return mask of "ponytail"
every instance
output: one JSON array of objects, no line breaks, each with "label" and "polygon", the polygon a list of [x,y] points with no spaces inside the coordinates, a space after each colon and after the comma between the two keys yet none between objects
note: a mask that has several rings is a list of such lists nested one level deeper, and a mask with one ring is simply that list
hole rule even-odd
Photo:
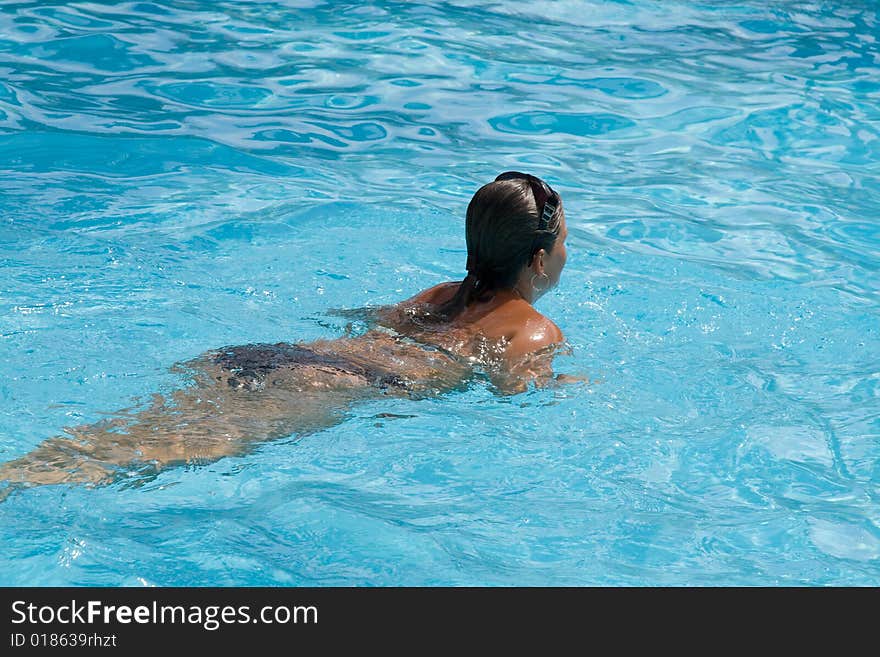
[{"label": "ponytail", "polygon": [[468,256],[466,266],[468,273],[460,284],[458,289],[452,298],[434,308],[431,314],[440,321],[450,321],[459,314],[474,301],[484,299],[493,288],[491,277],[475,265],[476,257],[472,254]]},{"label": "ponytail", "polygon": [[474,300],[480,296],[480,281],[474,273],[469,272],[465,279],[461,283],[458,289],[453,297],[444,303],[436,307],[431,314],[441,321],[450,321],[459,314]]}]

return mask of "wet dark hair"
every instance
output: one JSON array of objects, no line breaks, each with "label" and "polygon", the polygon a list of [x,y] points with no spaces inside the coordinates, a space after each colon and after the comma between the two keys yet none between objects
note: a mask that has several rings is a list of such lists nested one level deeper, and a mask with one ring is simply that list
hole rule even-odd
[{"label": "wet dark hair", "polygon": [[512,288],[523,266],[527,266],[539,249],[551,252],[558,236],[564,214],[561,199],[545,182],[534,176],[509,171],[482,187],[475,193],[468,206],[466,215],[467,275],[451,299],[432,308],[427,316],[437,321],[450,321],[474,301],[490,299],[496,290]]}]

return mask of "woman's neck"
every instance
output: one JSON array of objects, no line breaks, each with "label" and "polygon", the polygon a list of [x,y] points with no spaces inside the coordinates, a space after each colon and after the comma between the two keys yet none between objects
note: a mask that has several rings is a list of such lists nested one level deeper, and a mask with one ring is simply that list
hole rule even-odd
[{"label": "woman's neck", "polygon": [[504,302],[517,299],[522,300],[531,305],[532,302],[530,298],[521,292],[518,285],[507,288],[502,288],[495,290],[491,299],[487,300],[488,303],[494,303],[499,305]]}]

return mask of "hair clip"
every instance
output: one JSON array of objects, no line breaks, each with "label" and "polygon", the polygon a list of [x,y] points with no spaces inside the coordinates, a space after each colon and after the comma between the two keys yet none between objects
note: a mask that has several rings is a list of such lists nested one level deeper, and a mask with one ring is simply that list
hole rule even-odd
[{"label": "hair clip", "polygon": [[539,223],[539,230],[545,230],[549,224],[550,220],[555,212],[556,208],[555,204],[550,203],[549,198],[544,205],[542,214],[541,219]]}]

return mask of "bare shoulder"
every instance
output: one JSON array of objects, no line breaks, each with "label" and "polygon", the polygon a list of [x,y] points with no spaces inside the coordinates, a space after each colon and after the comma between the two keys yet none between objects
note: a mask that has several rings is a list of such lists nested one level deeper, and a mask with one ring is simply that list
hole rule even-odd
[{"label": "bare shoulder", "polygon": [[506,352],[507,360],[516,360],[528,354],[539,351],[556,344],[561,344],[564,340],[564,335],[558,326],[551,320],[533,309],[511,336]]}]

